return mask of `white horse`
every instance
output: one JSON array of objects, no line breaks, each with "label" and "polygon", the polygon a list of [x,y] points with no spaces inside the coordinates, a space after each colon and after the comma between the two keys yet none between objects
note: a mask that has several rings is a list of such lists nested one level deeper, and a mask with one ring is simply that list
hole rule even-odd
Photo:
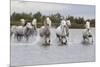
[{"label": "white horse", "polygon": [[14,29],[15,33],[14,32],[15,36],[15,39],[16,37],[18,41],[21,41],[24,37],[28,42],[29,38],[30,37],[31,37],[33,33],[32,34],[33,30],[33,27],[30,22],[27,22],[25,26],[19,25],[21,26],[16,26],[16,29]]},{"label": "white horse", "polygon": [[15,36],[14,37],[19,41],[21,41],[25,34],[26,27],[21,26],[17,26],[15,32]]},{"label": "white horse", "polygon": [[56,30],[56,34],[59,39],[59,40],[61,43],[66,45],[68,37],[69,37],[69,26],[71,26],[71,24],[70,20],[65,21],[67,20],[62,20],[60,26],[58,26]]},{"label": "white horse", "polygon": [[27,22],[25,26],[24,25],[25,28],[24,35],[27,40],[29,40],[30,37],[33,36],[34,32],[34,25],[33,27],[31,22]]},{"label": "white horse", "polygon": [[51,21],[49,17],[46,18],[47,22],[47,23],[51,29]]},{"label": "white horse", "polygon": [[[14,25],[13,24],[10,28],[10,36],[12,37],[15,33],[18,26]],[[21,25],[22,26],[24,26],[25,22],[25,20],[24,19],[20,19]]]},{"label": "white horse", "polygon": [[35,19],[34,18],[32,22],[25,22],[25,20],[24,19],[20,19],[21,25],[19,26],[11,26],[11,37],[13,33],[14,34],[14,38],[15,38],[19,41],[20,41],[24,38],[23,37],[27,40],[29,40],[30,37],[34,35],[33,34],[37,31],[37,27],[36,26],[37,20]]},{"label": "white horse", "polygon": [[40,37],[42,37],[44,41],[44,45],[50,45],[50,31],[51,25],[51,21],[48,16],[44,22],[44,27],[43,25],[40,29]]},{"label": "white horse", "polygon": [[37,19],[34,18],[32,22],[33,29],[33,33],[37,34]]},{"label": "white horse", "polygon": [[86,43],[92,43],[93,41],[93,37],[91,33],[90,26],[90,22],[86,22],[84,31],[83,32],[83,42]]}]

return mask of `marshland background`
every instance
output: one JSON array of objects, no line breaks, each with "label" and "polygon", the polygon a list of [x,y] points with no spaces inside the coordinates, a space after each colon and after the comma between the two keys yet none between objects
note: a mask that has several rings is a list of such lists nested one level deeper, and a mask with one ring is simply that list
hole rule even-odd
[{"label": "marshland background", "polygon": [[[83,17],[77,17],[69,15],[65,16],[61,16],[61,14],[59,13],[54,13],[56,14],[52,14],[47,17],[51,17],[50,18],[52,22],[52,26],[54,27],[58,27],[56,26],[60,25],[61,19],[61,17],[63,17],[67,20],[70,20],[72,25],[71,26],[70,28],[85,28],[85,26],[84,26],[86,21],[88,21],[86,20],[90,21],[90,25],[91,27],[95,27],[95,19],[85,19],[83,15]],[[26,21],[30,21],[30,23],[33,19],[34,18],[38,19],[37,20],[37,24],[38,28],[42,26],[44,21],[45,20],[47,16],[41,14],[43,13],[39,12],[34,13],[36,14],[28,13],[23,13],[25,12],[21,13],[13,12],[10,17],[11,22],[10,25],[20,25],[21,24],[20,21],[21,18],[25,19]]]}]

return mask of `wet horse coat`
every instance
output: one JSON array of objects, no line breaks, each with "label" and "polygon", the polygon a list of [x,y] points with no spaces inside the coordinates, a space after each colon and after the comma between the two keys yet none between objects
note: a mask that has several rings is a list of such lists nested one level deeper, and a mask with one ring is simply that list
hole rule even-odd
[{"label": "wet horse coat", "polygon": [[21,41],[24,37],[28,42],[30,36],[31,37],[34,33],[34,26],[32,26],[32,24],[28,22],[29,23],[27,23],[23,26],[16,26],[16,29],[14,29],[15,33],[14,31],[14,37],[17,38],[18,41]]},{"label": "wet horse coat", "polygon": [[93,43],[93,38],[91,33],[89,29],[85,29],[83,32],[83,41],[86,43],[90,43],[90,40],[91,38]]},{"label": "wet horse coat", "polygon": [[51,20],[48,18],[47,18],[44,23],[44,27],[43,25],[40,29],[40,35],[44,40],[44,44],[46,45],[50,45],[50,32],[51,24]]},{"label": "wet horse coat", "polygon": [[85,28],[83,32],[83,41],[86,43],[90,43],[90,37],[92,40],[93,43],[93,39],[90,29],[90,22],[87,21],[85,25]]},{"label": "wet horse coat", "polygon": [[71,25],[69,19],[68,21],[62,20],[60,26],[58,26],[56,30],[56,34],[59,39],[59,42],[60,40],[62,44],[66,44],[67,42],[67,38],[65,38],[69,36],[69,26]]}]

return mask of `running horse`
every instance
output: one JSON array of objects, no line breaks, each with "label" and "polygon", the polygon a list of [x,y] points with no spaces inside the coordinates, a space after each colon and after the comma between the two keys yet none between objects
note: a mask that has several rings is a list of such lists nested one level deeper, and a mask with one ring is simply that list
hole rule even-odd
[{"label": "running horse", "polygon": [[38,35],[37,34],[37,19],[34,18],[32,21],[33,30],[32,34]]},{"label": "running horse", "polygon": [[40,37],[42,37],[44,41],[43,45],[47,45],[45,46],[50,45],[50,31],[51,25],[51,21],[49,17],[48,16],[44,22],[44,27],[43,25],[40,29]]},{"label": "running horse", "polygon": [[61,20],[61,24],[57,27],[56,31],[56,35],[61,43],[61,44],[66,45],[68,40],[67,40],[69,36],[69,26],[71,26],[71,24],[70,20],[63,20],[65,19]]},{"label": "running horse", "polygon": [[87,21],[85,25],[85,28],[83,32],[83,43],[93,43],[93,37],[91,33],[90,26],[90,22]]},{"label": "running horse", "polygon": [[21,41],[24,37],[28,42],[30,36],[32,35],[33,26],[32,26],[31,22],[25,22],[25,20],[24,19],[20,19],[21,25],[19,26],[14,27],[16,28],[12,27],[15,29],[11,29],[14,31],[14,38],[18,39],[17,40],[17,41]]}]

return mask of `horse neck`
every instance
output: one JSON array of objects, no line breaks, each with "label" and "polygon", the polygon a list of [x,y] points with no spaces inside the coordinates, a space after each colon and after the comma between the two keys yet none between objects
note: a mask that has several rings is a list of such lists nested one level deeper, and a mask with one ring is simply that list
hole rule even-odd
[{"label": "horse neck", "polygon": [[66,27],[62,26],[60,26],[62,33],[63,34],[67,33],[66,32]]},{"label": "horse neck", "polygon": [[69,27],[68,23],[66,23],[66,26]]}]

